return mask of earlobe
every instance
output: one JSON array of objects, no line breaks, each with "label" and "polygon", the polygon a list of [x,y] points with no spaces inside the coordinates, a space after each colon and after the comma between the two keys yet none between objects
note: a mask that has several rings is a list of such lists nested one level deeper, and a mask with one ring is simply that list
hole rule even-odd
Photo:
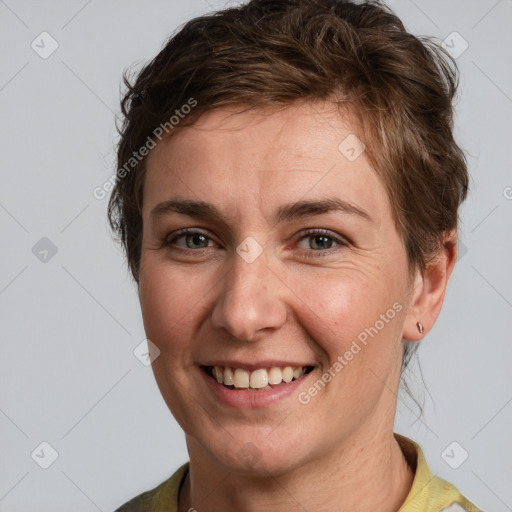
[{"label": "earlobe", "polygon": [[456,231],[450,231],[445,234],[442,247],[439,252],[429,263],[423,274],[418,271],[412,287],[410,307],[404,323],[403,338],[409,341],[420,341],[431,330],[439,315],[444,299],[449,278],[455,263],[457,251],[457,236]]}]

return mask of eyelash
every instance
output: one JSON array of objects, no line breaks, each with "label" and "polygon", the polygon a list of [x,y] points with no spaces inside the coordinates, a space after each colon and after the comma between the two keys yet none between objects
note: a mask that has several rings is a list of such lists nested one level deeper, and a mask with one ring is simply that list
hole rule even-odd
[{"label": "eyelash", "polygon": [[[299,240],[321,236],[326,236],[339,245],[325,250],[302,249],[305,251],[316,253],[315,256],[308,254],[300,256],[304,258],[314,258],[323,257],[327,255],[331,255],[342,248],[348,246],[348,241],[336,235],[331,231],[323,229],[313,229],[301,232]],[[180,238],[189,235],[193,235],[197,234],[202,235],[209,240],[212,240],[206,233],[192,228],[185,228],[174,233],[171,239],[166,238],[162,245],[165,246],[171,246]],[[192,249],[176,246],[177,250],[185,252],[200,252],[209,248]]]}]

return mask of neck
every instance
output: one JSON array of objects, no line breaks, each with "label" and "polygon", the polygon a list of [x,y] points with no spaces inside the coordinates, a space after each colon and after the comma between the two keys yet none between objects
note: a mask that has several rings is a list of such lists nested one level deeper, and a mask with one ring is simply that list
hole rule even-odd
[{"label": "neck", "polygon": [[260,511],[270,508],[274,512],[287,511],[299,508],[318,511],[349,510],[360,512],[396,512],[405,500],[413,482],[414,475],[392,433],[374,431],[371,436],[348,440],[343,447],[280,476],[264,477],[250,477],[238,475],[200,455],[201,449],[189,438],[190,470],[180,495],[179,512],[186,512],[190,510],[217,512],[229,510],[244,512]]}]

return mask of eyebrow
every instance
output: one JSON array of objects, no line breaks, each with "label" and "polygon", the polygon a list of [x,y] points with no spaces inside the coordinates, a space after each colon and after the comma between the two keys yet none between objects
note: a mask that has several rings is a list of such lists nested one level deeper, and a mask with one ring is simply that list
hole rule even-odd
[{"label": "eyebrow", "polygon": [[[372,219],[367,212],[352,204],[339,198],[326,198],[317,200],[302,200],[297,202],[285,204],[280,206],[275,213],[272,220],[274,224],[277,224],[292,220],[326,213],[334,211],[356,215],[372,223]],[[183,199],[171,199],[160,203],[151,210],[150,217],[154,218],[174,213],[191,216],[192,217],[209,219],[221,223],[227,224],[226,218],[216,206],[207,202]]]}]

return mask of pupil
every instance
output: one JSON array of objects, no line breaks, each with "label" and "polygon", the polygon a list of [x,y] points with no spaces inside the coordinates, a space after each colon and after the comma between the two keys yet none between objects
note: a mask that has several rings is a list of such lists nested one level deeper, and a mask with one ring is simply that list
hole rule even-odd
[{"label": "pupil", "polygon": [[[318,236],[314,237],[315,243],[315,245],[319,246],[320,248],[330,248],[331,243],[330,242],[329,237],[322,235],[320,236]],[[317,242],[318,240],[322,240],[324,241],[319,244]],[[324,244],[325,242],[325,246]]]},{"label": "pupil", "polygon": [[202,243],[204,243],[205,236],[200,234],[193,234],[195,235],[191,235],[192,243],[195,246],[196,243],[200,245]]}]

